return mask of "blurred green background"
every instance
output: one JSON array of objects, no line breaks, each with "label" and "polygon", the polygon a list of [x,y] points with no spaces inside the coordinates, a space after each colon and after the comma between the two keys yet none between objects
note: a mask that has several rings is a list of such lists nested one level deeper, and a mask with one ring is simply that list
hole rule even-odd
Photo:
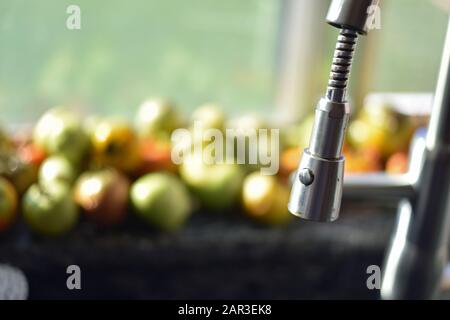
[{"label": "blurred green background", "polygon": [[[213,100],[235,109],[258,109],[268,107],[273,95],[275,48],[280,2],[276,0],[229,0],[225,1],[193,0],[188,1],[176,0],[162,1],[158,0],[104,1],[81,0],[77,1],[45,0],[36,1],[22,0],[1,0],[0,5],[0,39],[2,46],[0,57],[0,102],[3,118],[13,121],[32,120],[51,105],[65,103],[78,103],[87,104],[98,112],[131,115],[141,101],[149,96],[158,95],[171,97],[180,103],[182,108],[189,110],[206,101]],[[66,8],[71,4],[80,5],[82,13],[82,28],[78,32],[66,29]]]},{"label": "blurred green background", "polygon": [[[273,107],[276,94],[278,51],[281,42],[280,27],[284,22],[281,17],[286,0],[231,0],[223,1],[201,0],[131,0],[127,1],[57,0],[1,0],[0,6],[0,106],[3,120],[16,123],[35,120],[47,107],[60,104],[77,104],[104,114],[132,115],[141,101],[150,96],[167,96],[173,98],[187,113],[205,101],[215,101],[223,105],[228,112],[253,111],[267,112]],[[448,16],[443,8],[449,1],[409,0],[384,0],[382,4],[382,29],[377,32],[377,42],[373,49],[370,89],[376,91],[433,91],[435,83]],[[318,38],[324,45],[326,54],[318,54],[322,80],[313,95],[323,93],[337,31],[323,23],[328,39]],[[66,8],[71,4],[80,5],[82,12],[82,30],[72,32],[66,28]]]},{"label": "blurred green background", "polygon": [[[373,91],[434,91],[448,22],[449,16],[444,10],[449,8],[449,1],[445,0],[382,0],[382,29],[379,36],[380,40],[378,51],[375,61],[376,71],[374,75],[373,86]],[[383,4],[387,5],[383,11]]]}]

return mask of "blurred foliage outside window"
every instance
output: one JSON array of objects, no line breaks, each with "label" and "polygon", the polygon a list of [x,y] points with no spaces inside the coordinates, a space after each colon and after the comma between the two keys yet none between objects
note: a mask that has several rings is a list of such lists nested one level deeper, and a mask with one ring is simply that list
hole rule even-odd
[{"label": "blurred foliage outside window", "polygon": [[[246,111],[268,112],[273,108],[276,92],[278,47],[281,43],[279,35],[283,6],[283,0],[232,0],[222,1],[200,0],[117,0],[103,1],[81,0],[74,1],[62,0],[1,0],[0,5],[0,38],[2,45],[0,56],[0,105],[3,120],[15,123],[33,121],[47,108],[58,104],[81,105],[100,114],[132,116],[140,102],[150,96],[164,96],[174,99],[187,114],[200,104],[209,101],[219,102],[231,114]],[[448,0],[383,0],[382,5],[382,29],[377,31],[375,51],[370,62],[374,64],[364,76],[371,77],[369,91],[434,91],[448,15],[443,8]],[[323,52],[316,57],[321,80],[312,95],[322,94],[326,84],[337,31],[324,23],[326,37],[317,38],[323,45]],[[67,7],[75,3],[82,8],[82,29],[77,32],[66,29]],[[356,60],[354,71],[355,76],[366,68]],[[353,87],[358,80],[354,76],[350,82]],[[363,47],[367,38],[360,41]]]},{"label": "blurred foliage outside window", "polygon": [[[140,102],[151,96],[165,96],[173,99],[187,112],[200,104],[209,101],[216,101],[232,112],[236,110],[265,110],[273,103],[276,44],[281,2],[277,0],[233,0],[221,1],[199,0],[131,0],[127,1],[117,0],[103,1],[81,0],[74,1],[60,0],[1,0],[0,5],[0,37],[2,45],[0,56],[0,105],[3,121],[22,122],[35,120],[46,108],[60,104],[87,105],[89,111],[94,110],[99,113],[132,116]],[[81,7],[82,29],[74,31],[66,29],[66,7],[75,3]]]},{"label": "blurred foliage outside window", "polygon": [[[382,5],[382,26],[378,51],[375,61],[375,71],[373,85],[373,91],[434,91],[435,87],[449,18],[448,11],[450,1],[446,0],[383,0]],[[383,3],[387,4],[383,11]]]}]

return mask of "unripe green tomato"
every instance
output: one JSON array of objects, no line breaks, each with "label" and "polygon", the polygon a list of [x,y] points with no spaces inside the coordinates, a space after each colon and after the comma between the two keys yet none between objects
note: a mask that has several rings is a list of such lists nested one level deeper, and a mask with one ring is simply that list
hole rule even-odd
[{"label": "unripe green tomato", "polygon": [[65,183],[71,185],[75,180],[77,176],[75,167],[70,161],[65,158],[61,156],[51,156],[44,161],[39,169],[38,178],[40,184],[45,184],[54,182],[58,182]]},{"label": "unripe green tomato", "polygon": [[190,215],[192,208],[190,196],[186,188],[176,176],[172,174],[159,172],[161,173],[150,173],[138,179],[132,186],[130,192],[130,200],[136,214],[151,224],[165,230],[175,230],[182,226]]},{"label": "unripe green tomato", "polygon": [[59,107],[48,110],[38,121],[33,132],[33,140],[36,145],[44,150],[48,155],[60,155],[65,157],[71,161],[77,163],[82,160],[88,150],[89,142],[87,135],[81,123],[81,119],[76,114],[65,108]]},{"label": "unripe green tomato", "polygon": [[237,203],[242,186],[244,175],[243,171],[238,164],[215,164],[209,165],[204,163],[201,156],[194,154],[187,157],[180,167],[180,175],[192,191],[198,198],[205,207],[213,209],[222,209],[229,208]]},{"label": "unripe green tomato", "polygon": [[46,235],[55,236],[63,234],[69,231],[76,223],[78,219],[79,211],[73,199],[71,191],[69,187],[62,183],[57,182],[44,186],[35,184],[30,187],[25,194],[22,201],[23,213],[25,219],[28,224],[35,232]]},{"label": "unripe green tomato", "polygon": [[173,103],[167,100],[160,98],[156,99],[150,99],[143,102],[138,110],[135,121],[136,128],[138,135],[142,138],[146,138],[169,139],[171,132],[181,126],[182,121]]}]

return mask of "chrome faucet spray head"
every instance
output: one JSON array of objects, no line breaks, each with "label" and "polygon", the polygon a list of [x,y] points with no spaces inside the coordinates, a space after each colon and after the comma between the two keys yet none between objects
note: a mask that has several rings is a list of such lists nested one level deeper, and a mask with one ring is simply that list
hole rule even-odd
[{"label": "chrome faucet spray head", "polygon": [[333,221],[338,218],[342,194],[344,167],[344,158],[342,154],[342,148],[346,129],[350,113],[350,108],[346,98],[347,84],[358,33],[367,34],[366,23],[370,6],[379,1],[373,0],[333,0],[327,15],[327,22],[334,26],[341,28],[335,51],[326,95],[318,103],[315,113],[315,119],[309,147],[304,150],[292,187],[288,208],[291,213],[305,219],[317,221]]}]

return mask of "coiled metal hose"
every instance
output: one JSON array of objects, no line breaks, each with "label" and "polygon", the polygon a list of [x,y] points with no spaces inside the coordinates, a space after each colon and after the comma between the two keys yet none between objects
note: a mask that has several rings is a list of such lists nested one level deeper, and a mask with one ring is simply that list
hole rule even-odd
[{"label": "coiled metal hose", "polygon": [[344,102],[346,99],[346,94],[347,84],[351,68],[353,56],[356,44],[357,36],[357,32],[349,29],[342,29],[338,37],[331,68],[327,91],[327,98],[332,101],[337,102]]}]

